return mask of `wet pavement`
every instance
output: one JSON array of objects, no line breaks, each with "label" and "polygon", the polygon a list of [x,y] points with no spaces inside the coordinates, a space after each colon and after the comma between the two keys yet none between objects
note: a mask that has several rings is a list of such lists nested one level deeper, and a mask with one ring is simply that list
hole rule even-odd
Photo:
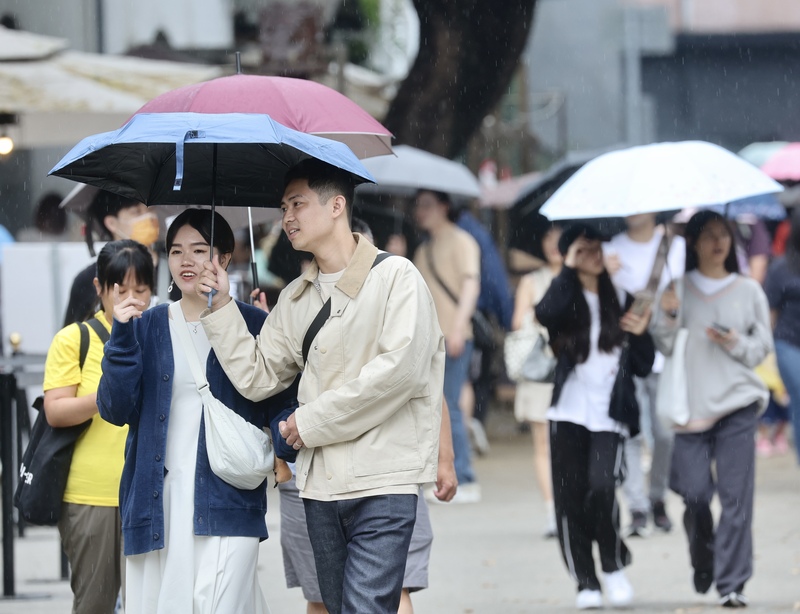
[{"label": "wet pavement", "polygon": [[[575,590],[560,557],[556,541],[540,537],[545,523],[544,507],[534,487],[530,436],[518,432],[506,407],[496,410],[488,427],[492,448],[488,456],[475,460],[483,492],[483,502],[466,505],[435,505],[431,511],[435,537],[430,569],[430,588],[412,596],[417,614],[520,614],[532,612],[574,612]],[[755,547],[755,572],[745,591],[751,603],[747,613],[800,611],[800,471],[793,455],[758,460],[754,537]],[[716,606],[717,594],[697,595],[692,590],[685,537],[680,522],[682,505],[676,497],[668,498],[668,511],[676,526],[671,533],[626,540],[635,560],[627,572],[637,594],[630,612],[697,614],[728,611]],[[28,527],[25,537],[15,541],[15,586],[18,599],[0,599],[0,613],[55,614],[70,613],[71,595],[68,583],[59,580],[59,539],[56,528]],[[306,611],[300,589],[285,589],[280,549],[277,492],[270,488],[268,522],[271,538],[262,544],[259,564],[260,580],[273,614],[301,614]]]}]

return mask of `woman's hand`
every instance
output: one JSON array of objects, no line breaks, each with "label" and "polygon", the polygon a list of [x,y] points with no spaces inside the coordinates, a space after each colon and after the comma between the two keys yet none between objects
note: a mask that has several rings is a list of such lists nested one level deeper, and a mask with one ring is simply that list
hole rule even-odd
[{"label": "woman's hand", "polygon": [[677,313],[681,306],[681,302],[677,295],[675,288],[674,282],[672,282],[663,293],[661,298],[660,305],[661,309],[670,317],[672,318],[676,317]]},{"label": "woman's hand", "polygon": [[640,337],[647,329],[651,314],[651,309],[648,307],[641,315],[637,315],[631,311],[624,314],[620,321],[620,326],[623,331]]},{"label": "woman's hand", "polygon": [[706,336],[713,342],[725,348],[729,349],[735,345],[739,336],[735,330],[731,329],[726,333],[721,332],[712,327],[706,327]]},{"label": "woman's hand", "polygon": [[589,241],[584,237],[578,237],[570,246],[564,259],[564,265],[570,268],[576,268],[586,250],[589,246]]},{"label": "woman's hand", "polygon": [[147,305],[142,301],[136,298],[131,294],[121,300],[119,289],[119,285],[115,283],[113,293],[114,306],[113,313],[114,319],[121,323],[125,323],[134,318],[140,318]]}]

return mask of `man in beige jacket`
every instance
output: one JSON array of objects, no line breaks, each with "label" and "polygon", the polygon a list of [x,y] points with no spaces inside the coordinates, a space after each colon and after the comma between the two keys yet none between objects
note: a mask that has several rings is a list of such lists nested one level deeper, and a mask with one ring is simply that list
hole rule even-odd
[{"label": "man in beige jacket", "polygon": [[[282,204],[284,230],[295,249],[312,253],[315,259],[305,274],[287,286],[256,340],[249,333],[230,296],[226,273],[215,263],[208,263],[199,281],[198,292],[218,291],[202,319],[207,335],[227,375],[242,394],[253,400],[266,398],[289,386],[299,372],[303,372],[298,392],[299,408],[281,427],[286,442],[298,450],[297,484],[304,502],[323,600],[330,613],[397,612],[420,484],[437,481],[438,436],[441,420],[444,361],[444,342],[431,295],[415,267],[403,257],[390,257],[376,264],[379,250],[350,230],[349,213],[354,189],[348,175],[317,160],[307,160],[288,172]],[[303,341],[313,320],[329,299],[331,313],[311,342],[304,365]]]}]

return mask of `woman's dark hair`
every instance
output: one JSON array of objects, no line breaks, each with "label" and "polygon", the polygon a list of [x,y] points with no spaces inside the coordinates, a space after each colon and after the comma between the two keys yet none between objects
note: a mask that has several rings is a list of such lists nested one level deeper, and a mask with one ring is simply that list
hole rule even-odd
[{"label": "woman's dark hair", "polygon": [[96,275],[101,288],[107,289],[116,284],[122,284],[130,271],[132,271],[137,282],[149,287],[151,291],[155,291],[155,278],[153,260],[146,247],[133,240],[120,240],[106,243],[97,257],[96,269]]},{"label": "woman's dark hair", "polygon": [[731,246],[724,263],[725,269],[730,273],[739,273],[739,267],[736,252],[736,243],[735,236],[731,227],[727,220],[720,214],[712,210],[702,210],[692,216],[686,225],[684,233],[686,244],[686,258],[685,271],[688,272],[697,269],[699,264],[696,248],[696,244],[700,235],[708,224],[714,222],[719,222],[726,228],[731,240]]},{"label": "woman's dark hair", "polygon": [[455,206],[449,194],[445,193],[445,192],[424,188],[417,191],[416,195],[418,196],[422,193],[429,193],[441,204],[447,206],[447,216],[448,220],[455,223],[458,220],[463,208]]},{"label": "woman's dark hair", "polygon": [[785,257],[790,271],[796,275],[800,275],[800,208],[792,210],[791,219],[791,230],[786,245]]},{"label": "woman's dark hair", "polygon": [[[557,355],[565,353],[574,364],[584,363],[588,358],[590,350],[590,340],[591,318],[588,304],[583,294],[583,290],[580,286],[573,297],[573,308],[564,327],[554,341],[554,350]],[[620,326],[619,321],[623,314],[623,309],[619,301],[617,291],[608,273],[605,269],[598,277],[598,293],[600,309],[600,333],[598,343],[598,347],[601,351],[609,353],[622,344],[624,334]]]},{"label": "woman's dark hair", "polygon": [[561,230],[562,226],[557,222],[551,222],[548,219],[541,229],[537,228],[535,233],[533,236],[532,255],[546,263],[547,263],[547,256],[544,252],[543,241],[551,231],[557,230]]},{"label": "woman's dark hair", "polygon": [[[205,241],[211,245],[212,212],[208,209],[188,208],[178,215],[169,226],[166,237],[166,250],[169,255],[177,233],[182,227],[188,225],[198,231]],[[234,251],[235,239],[232,229],[222,215],[214,211],[214,242],[212,247],[216,248],[220,254],[230,254]]]},{"label": "woman's dark hair", "polygon": [[59,206],[62,200],[61,196],[53,191],[44,195],[40,200],[37,207],[34,218],[35,227],[41,232],[56,235],[62,234],[66,230],[67,224],[67,211]]}]

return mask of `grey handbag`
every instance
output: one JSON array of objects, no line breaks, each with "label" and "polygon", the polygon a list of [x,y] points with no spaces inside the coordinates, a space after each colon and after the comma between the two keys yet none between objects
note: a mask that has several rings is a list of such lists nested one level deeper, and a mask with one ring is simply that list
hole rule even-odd
[{"label": "grey handbag", "polygon": [[521,378],[523,381],[544,383],[551,383],[554,381],[556,362],[557,362],[547,341],[543,335],[539,335],[532,350],[526,358],[521,371]]}]

